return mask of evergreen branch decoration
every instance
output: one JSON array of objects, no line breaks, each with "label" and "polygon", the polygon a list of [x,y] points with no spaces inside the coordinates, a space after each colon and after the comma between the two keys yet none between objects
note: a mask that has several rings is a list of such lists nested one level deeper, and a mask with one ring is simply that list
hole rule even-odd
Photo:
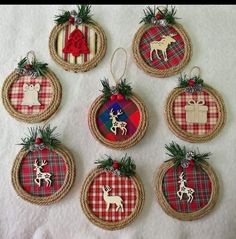
[{"label": "evergreen branch decoration", "polygon": [[40,62],[35,59],[33,61],[30,65],[30,63],[27,58],[28,57],[24,57],[18,64],[16,70],[19,75],[29,75],[34,78],[45,75],[48,69],[47,66],[49,65],[46,63]]},{"label": "evergreen branch decoration", "polygon": [[123,157],[122,157],[120,161],[113,160],[111,157],[106,155],[107,157],[107,159],[95,161],[95,164],[99,164],[98,167],[106,170],[111,171],[117,175],[123,175],[129,177],[134,176],[135,174],[136,166],[134,162],[129,155],[127,158],[127,154]]},{"label": "evergreen branch decoration", "polygon": [[62,14],[56,15],[54,20],[57,25],[60,25],[65,23],[69,21],[71,24],[75,24],[78,25],[82,23],[91,23],[92,21],[92,14],[90,13],[91,9],[91,5],[81,4],[83,5],[77,5],[77,9],[79,10],[66,11],[62,10]]},{"label": "evergreen branch decoration", "polygon": [[[171,24],[175,24],[176,19],[180,19],[177,17],[175,17],[177,11],[175,7],[171,6],[171,8],[169,11],[168,6],[166,7],[162,10],[159,8],[154,6],[153,10],[149,5],[147,8],[143,10],[144,14],[144,16],[141,20],[140,23],[149,24],[151,23],[156,24],[161,24],[166,25],[166,23]],[[163,21],[164,19],[164,23]]]},{"label": "evergreen branch decoration", "polygon": [[165,145],[166,150],[169,152],[165,153],[172,158],[166,161],[173,160],[174,162],[174,166],[176,166],[176,167],[180,165],[185,168],[188,167],[189,164],[192,159],[194,163],[194,164],[198,165],[198,164],[207,159],[209,159],[209,157],[211,154],[210,152],[206,153],[202,153],[194,151],[187,151],[186,147],[185,146],[181,147],[176,143],[172,141],[173,142],[168,145]]},{"label": "evergreen branch decoration", "polygon": [[19,144],[17,145],[22,145],[24,150],[29,151],[27,150],[33,151],[38,149],[42,149],[41,150],[46,147],[47,147],[50,149],[54,149],[60,147],[61,143],[57,138],[59,135],[58,133],[54,133],[54,132],[57,127],[55,127],[51,128],[50,125],[49,125],[44,128],[42,127],[32,127],[28,128],[29,133],[25,138],[21,138],[22,142]]},{"label": "evergreen branch decoration", "polygon": [[204,86],[204,81],[199,76],[195,76],[191,78],[188,78],[186,74],[182,75],[182,73],[178,79],[179,83],[179,87],[184,88],[186,92],[191,93],[199,91],[200,92]]},{"label": "evergreen branch decoration", "polygon": [[130,98],[132,95],[132,88],[129,83],[127,83],[126,79],[121,79],[119,83],[115,86],[111,87],[109,84],[109,81],[106,77],[103,81],[102,79],[101,81],[103,88],[101,91],[103,94],[103,103],[107,102],[112,96],[113,95],[117,95],[119,94],[123,96],[121,97],[125,97],[126,100]]}]

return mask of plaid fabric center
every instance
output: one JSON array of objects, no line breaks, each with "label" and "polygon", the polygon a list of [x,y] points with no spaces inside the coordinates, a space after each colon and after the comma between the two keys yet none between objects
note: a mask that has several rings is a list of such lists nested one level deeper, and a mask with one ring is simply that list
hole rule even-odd
[{"label": "plaid fabric center", "polygon": [[[49,80],[43,77],[38,77],[34,79],[29,76],[21,76],[17,81],[12,84],[10,88],[8,93],[10,101],[15,110],[16,110],[21,113],[26,114],[35,114],[39,113],[43,111],[47,108],[50,103],[53,96],[53,90],[51,84]],[[36,85],[34,84],[38,83],[40,84],[40,89],[38,94],[38,98],[41,105],[32,105],[34,106],[21,105],[23,100],[24,95],[23,88],[24,83]]]},{"label": "plaid fabric center", "polygon": [[[168,169],[163,179],[162,189],[165,196],[168,202],[172,208],[179,212],[189,213],[197,211],[207,205],[209,201],[211,196],[212,188],[211,182],[206,172],[199,166],[193,166],[191,165],[185,169],[180,166],[176,167],[172,167]],[[179,190],[180,184],[177,182],[180,180],[179,177],[182,172],[184,172],[184,179],[188,181],[185,184],[185,186],[194,189],[193,198],[193,202],[187,202],[188,197],[185,193],[181,201],[177,195],[177,191]]]},{"label": "plaid fabric center", "polygon": [[[48,149],[44,149],[41,151],[36,151],[30,152],[22,159],[20,167],[19,175],[20,183],[25,191],[34,196],[40,196],[42,197],[49,196],[55,193],[60,189],[64,182],[67,170],[65,162],[63,158],[54,151]],[[47,187],[46,181],[41,180],[41,185],[40,187],[36,184],[34,180],[36,177],[36,172],[34,169],[34,162],[38,157],[38,164],[41,164],[42,160],[47,160],[47,165],[43,166],[41,172],[44,173],[50,173],[52,182],[50,187]]]},{"label": "plaid fabric center", "polygon": [[[173,104],[173,114],[176,121],[181,128],[189,133],[191,133],[197,135],[203,135],[208,134],[212,131],[213,131],[218,121],[219,117],[219,109],[217,108],[216,99],[211,95],[207,92],[203,90],[202,92],[195,92],[191,94],[189,93],[183,92],[176,97]],[[199,100],[204,100],[205,104],[204,105],[208,106],[207,119],[207,123],[203,124],[195,123],[187,123],[186,120],[186,114],[185,107],[187,104],[187,102],[192,99],[196,102]]]},{"label": "plaid fabric center", "polygon": [[[97,114],[97,125],[100,132],[105,138],[111,141],[123,141],[129,139],[136,131],[139,125],[140,121],[140,113],[138,108],[135,103],[131,100],[124,100],[126,99],[119,101],[113,101],[109,100],[104,104],[102,106],[98,111]],[[109,114],[112,108],[113,108],[114,112],[115,115],[119,109],[120,110],[124,113],[120,115],[119,114],[117,121],[123,121],[127,123],[126,127],[127,131],[127,134],[122,135],[122,130],[118,127],[116,136],[111,130],[112,125],[112,121],[110,118]]]},{"label": "plaid fabric center", "polygon": [[[97,217],[101,219],[106,221],[115,222],[123,220],[131,214],[135,208],[136,204],[136,189],[133,183],[132,179],[124,176],[117,176],[110,172],[104,171],[96,177],[90,185],[87,197],[88,203],[91,210]],[[123,203],[124,213],[120,210],[116,213],[116,206],[114,203],[110,204],[108,212],[106,212],[106,204],[104,198],[103,200],[103,195],[102,186],[109,186],[112,190],[107,194],[110,196],[119,196],[123,199]]]},{"label": "plaid fabric center", "polygon": [[[143,35],[141,39],[139,47],[140,53],[146,63],[151,67],[156,68],[160,70],[163,70],[171,68],[180,64],[183,59],[185,51],[185,47],[184,42],[182,38],[178,32],[171,26],[165,26],[167,27],[159,26],[154,26],[150,28],[143,34]],[[169,44],[166,51],[167,55],[168,61],[165,61],[162,53],[159,49],[158,51],[159,57],[160,55],[161,60],[158,59],[154,50],[152,54],[153,60],[150,59],[150,43],[154,41],[159,41],[162,39],[162,35],[167,35],[172,34],[170,33],[176,34],[178,35],[171,37],[176,40],[176,42]]]}]

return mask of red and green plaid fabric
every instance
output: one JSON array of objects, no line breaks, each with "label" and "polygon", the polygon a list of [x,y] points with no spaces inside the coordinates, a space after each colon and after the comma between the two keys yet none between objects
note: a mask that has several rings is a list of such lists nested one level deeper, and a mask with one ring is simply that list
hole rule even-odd
[{"label": "red and green plaid fabric", "polygon": [[[119,101],[117,100],[113,101],[109,100],[104,104],[100,108],[97,113],[97,125],[100,132],[105,138],[111,141],[123,141],[129,139],[136,131],[139,126],[140,120],[140,113],[138,108],[135,103],[131,100],[124,100],[126,99]],[[118,116],[118,121],[123,121],[127,123],[126,127],[127,131],[127,135],[122,135],[122,130],[118,128],[117,129],[117,134],[115,135],[110,129],[112,126],[112,120],[111,120],[109,115],[110,111],[113,107],[114,113],[115,115],[119,109],[120,110],[124,113]]]},{"label": "red and green plaid fabric", "polygon": [[[157,25],[159,26],[154,26],[148,29],[143,35],[140,41],[139,50],[142,57],[147,64],[151,67],[155,68],[159,70],[163,70],[171,68],[180,64],[183,59],[185,51],[185,47],[184,42],[182,38],[178,32],[171,26],[170,25],[165,27],[161,26]],[[153,55],[153,60],[150,59],[150,43],[153,41],[159,41],[162,39],[162,35],[167,35],[172,34],[170,33],[177,34],[177,35],[172,37],[176,40],[176,42],[169,44],[168,48],[167,49],[167,54],[168,62],[164,61],[164,58],[161,51],[158,51],[161,60],[158,59],[154,50]]]},{"label": "red and green plaid fabric", "polygon": [[[64,159],[54,151],[46,148],[42,150],[37,150],[30,152],[22,159],[20,167],[19,176],[20,183],[25,191],[34,196],[40,196],[42,197],[49,196],[55,193],[60,189],[64,182],[66,175],[67,168]],[[42,159],[47,161],[47,165],[43,166],[41,171],[44,173],[48,173],[52,174],[51,178],[51,186],[49,187],[46,186],[46,182],[42,179],[40,188],[34,181],[36,177],[36,172],[34,169],[34,163],[36,158],[38,158],[38,164],[41,164]]]},{"label": "red and green plaid fabric", "polygon": [[[195,166],[190,164],[190,166],[184,169],[181,166],[169,168],[163,178],[162,187],[163,192],[168,202],[173,209],[179,212],[188,213],[197,211],[207,205],[210,199],[212,191],[212,185],[210,179],[205,171],[199,166]],[[177,195],[177,191],[179,190],[180,183],[178,183],[179,177],[182,172],[184,172],[184,179],[188,181],[185,184],[185,186],[194,189],[193,198],[192,202],[187,202],[188,197],[185,193],[181,201]]]},{"label": "red and green plaid fabric", "polygon": [[[43,77],[38,77],[34,79],[29,76],[21,76],[23,77],[19,77],[17,81],[12,84],[10,88],[8,93],[10,101],[12,105],[15,109],[21,113],[28,115],[31,114],[35,114],[39,113],[43,111],[47,108],[50,103],[53,96],[53,90],[51,84],[49,80]],[[38,95],[39,97],[39,102],[42,104],[37,106],[36,105],[32,106],[21,105],[23,100],[24,95],[23,88],[24,83],[36,85],[34,84],[38,83],[40,84],[40,90]]]},{"label": "red and green plaid fabric", "polygon": [[[123,220],[127,217],[132,213],[136,206],[136,189],[132,179],[124,176],[117,176],[111,172],[104,171],[95,178],[92,182],[89,188],[87,196],[88,204],[92,212],[99,218],[105,221],[115,222]],[[107,195],[114,196],[119,196],[123,199],[123,203],[124,213],[119,209],[116,213],[116,205],[111,203],[108,212],[106,212],[106,204],[104,198],[103,200],[103,195],[102,186],[108,186],[112,189]]]},{"label": "red and green plaid fabric", "polygon": [[[181,129],[187,131],[185,132],[191,133],[197,135],[202,135],[209,134],[215,127],[218,121],[219,117],[219,112],[217,107],[216,100],[212,95],[203,90],[202,92],[198,92],[190,93],[183,92],[176,97],[173,104],[173,115],[176,121],[181,128]],[[207,123],[203,124],[193,123],[187,123],[186,120],[186,114],[185,107],[187,104],[187,102],[192,99],[196,102],[201,99],[205,101],[204,105],[208,106],[207,119]]]}]

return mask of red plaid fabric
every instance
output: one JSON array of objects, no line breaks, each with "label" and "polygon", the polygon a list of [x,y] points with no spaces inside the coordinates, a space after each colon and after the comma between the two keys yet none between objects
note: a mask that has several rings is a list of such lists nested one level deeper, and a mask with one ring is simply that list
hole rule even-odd
[{"label": "red plaid fabric", "polygon": [[[47,108],[50,103],[53,96],[53,90],[51,84],[49,80],[43,77],[38,77],[34,79],[29,76],[20,76],[17,81],[12,84],[9,90],[9,98],[12,105],[15,109],[21,113],[28,115],[29,114],[35,114],[39,113],[43,111]],[[37,106],[36,105],[32,106],[21,105],[24,95],[23,89],[23,85],[24,83],[36,85],[34,84],[38,83],[40,84],[40,90],[38,96],[40,97],[38,98],[41,105]]]},{"label": "red plaid fabric", "polygon": [[[188,93],[184,92],[177,96],[173,104],[173,114],[176,121],[181,128],[189,133],[191,133],[197,135],[203,135],[208,134],[213,130],[217,123],[219,118],[219,110],[217,107],[216,100],[213,96],[206,92],[207,91],[202,90],[201,92]],[[207,123],[205,124],[191,123],[187,123],[186,120],[186,114],[185,107],[190,99],[192,99],[197,102],[199,100],[204,100],[205,104],[204,105],[208,106],[207,119]]]},{"label": "red plaid fabric", "polygon": [[[103,220],[113,222],[121,221],[127,217],[132,213],[135,208],[136,204],[136,189],[133,183],[132,179],[124,176],[117,176],[111,172],[105,171],[96,177],[90,185],[87,197],[88,203],[91,210],[97,217]],[[110,204],[110,209],[106,213],[106,204],[104,198],[103,200],[103,195],[102,186],[109,186],[112,190],[107,194],[110,196],[119,196],[123,199],[123,203],[124,213],[119,209],[116,213],[116,204]]]},{"label": "red plaid fabric", "polygon": [[[104,104],[102,106],[98,111],[97,114],[97,125],[99,130],[103,136],[107,139],[111,141],[123,141],[129,139],[136,131],[139,126],[140,120],[140,113],[138,108],[135,103],[131,100],[124,100],[126,99],[119,101],[117,100],[113,101],[109,100]],[[118,116],[118,121],[123,121],[127,123],[126,127],[127,131],[127,135],[122,135],[122,130],[118,127],[116,136],[110,129],[112,126],[112,120],[111,120],[109,115],[110,111],[113,107],[114,113],[115,115],[119,109],[120,110],[124,113]]]},{"label": "red plaid fabric", "polygon": [[[172,208],[179,212],[189,213],[197,211],[207,205],[210,199],[212,190],[212,185],[210,180],[206,172],[199,166],[195,166],[190,164],[190,166],[185,169],[180,166],[176,167],[172,167],[168,169],[163,179],[162,189],[165,196],[168,202]],[[182,172],[184,172],[184,179],[188,181],[185,184],[185,186],[194,189],[193,198],[192,202],[187,202],[188,197],[185,193],[181,201],[177,195],[177,191],[179,190],[180,184],[177,182],[180,180],[179,177]]]},{"label": "red plaid fabric", "polygon": [[[154,26],[148,29],[143,35],[141,39],[139,47],[140,53],[146,63],[151,67],[156,68],[160,70],[163,70],[171,68],[180,64],[183,59],[185,51],[185,47],[184,42],[182,38],[178,32],[171,26],[169,25],[165,27],[161,26],[157,25],[159,26]],[[159,41],[162,39],[162,35],[167,35],[172,34],[170,33],[176,34],[178,35],[171,37],[176,40],[176,42],[169,44],[167,48],[167,54],[168,62],[164,61],[164,58],[161,52],[162,51],[158,51],[161,60],[158,59],[156,55],[155,51],[153,51],[152,56],[153,56],[153,60],[150,59],[150,43],[154,41]]]},{"label": "red plaid fabric", "polygon": [[[65,162],[63,158],[54,151],[44,148],[46,149],[30,152],[22,159],[20,167],[19,177],[20,183],[25,191],[34,196],[40,196],[42,197],[49,196],[55,193],[60,189],[64,182],[67,170]],[[41,164],[42,160],[46,160],[48,165],[43,166],[41,172],[44,173],[49,173],[52,175],[50,179],[52,180],[50,188],[46,186],[46,182],[42,179],[40,188],[34,181],[36,177],[36,172],[34,169],[34,162],[38,157],[38,164]]]}]

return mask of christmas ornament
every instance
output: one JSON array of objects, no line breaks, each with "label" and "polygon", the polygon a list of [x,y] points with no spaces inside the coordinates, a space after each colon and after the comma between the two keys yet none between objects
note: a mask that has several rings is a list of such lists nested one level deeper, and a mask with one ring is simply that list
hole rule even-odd
[{"label": "christmas ornament", "polygon": [[132,46],[134,59],[139,67],[145,72],[153,76],[162,78],[174,75],[182,71],[182,70],[189,62],[192,52],[191,43],[189,37],[181,25],[176,20],[176,8],[171,6],[171,8],[166,7],[162,8],[154,7],[155,8],[148,7],[144,11],[144,16],[141,21],[142,25],[137,32],[134,37]]},{"label": "christmas ornament", "polygon": [[36,123],[44,121],[48,119],[57,112],[59,106],[61,101],[62,90],[61,85],[59,81],[53,72],[48,68],[47,63],[40,62],[37,60],[34,52],[30,51],[18,64],[17,68],[7,77],[3,85],[2,90],[2,98],[3,104],[6,109],[10,115],[20,121],[23,121],[29,123]]},{"label": "christmas ornament", "polygon": [[[163,210],[169,215],[180,220],[195,220],[204,216],[212,210],[216,203],[219,195],[219,185],[217,176],[210,164],[205,161],[212,153],[201,153],[198,151],[187,151],[186,147],[180,147],[177,143],[173,142],[168,145],[164,145],[167,150],[167,154],[171,158],[162,164],[158,170],[155,180],[156,197]],[[186,160],[190,163],[185,164]]]},{"label": "christmas ornament", "polygon": [[[90,130],[96,139],[107,147],[118,149],[126,149],[138,143],[145,134],[147,127],[147,112],[145,107],[141,100],[132,90],[131,86],[123,77],[126,71],[127,59],[127,54],[124,48],[117,48],[113,54],[110,66],[111,73],[116,84],[115,86],[110,86],[108,79],[101,80],[102,85],[103,87],[101,95],[93,102],[89,111],[88,121]],[[113,60],[116,52],[122,50],[126,55],[125,68],[122,75],[117,79],[114,73],[112,67]]]},{"label": "christmas ornament", "polygon": [[20,144],[23,147],[17,155],[12,168],[12,184],[17,194],[23,199],[32,203],[43,205],[50,204],[58,201],[64,197],[69,191],[74,181],[75,173],[75,166],[71,154],[65,148],[58,139],[58,134],[54,133],[56,127],[52,128],[46,125],[43,127],[39,127],[29,128],[29,134],[27,137],[23,138]]},{"label": "christmas ornament", "polygon": [[[189,77],[185,74],[179,77],[179,86],[171,91],[167,99],[165,110],[166,119],[169,127],[172,132],[182,139],[193,143],[198,142],[204,142],[210,140],[216,136],[224,126],[226,119],[226,111],[223,100],[219,93],[214,89],[204,83],[200,76],[200,68],[195,66],[192,69]],[[198,71],[194,77],[193,75],[193,71]]]},{"label": "christmas ornament", "polygon": [[144,189],[141,180],[136,173],[136,165],[130,156],[125,155],[121,160],[114,160],[109,156],[101,160],[98,160],[94,163],[98,164],[97,168],[91,171],[83,182],[80,200],[83,211],[88,219],[95,225],[107,230],[117,230],[125,227],[131,223],[139,214],[143,208],[144,198]]},{"label": "christmas ornament", "polygon": [[91,9],[91,5],[77,5],[78,9],[70,11],[64,11],[59,15],[55,16],[56,25],[53,29],[50,35],[49,42],[49,46],[50,54],[55,62],[65,69],[65,70],[77,72],[85,72],[93,68],[101,61],[105,54],[106,50],[106,37],[104,32],[102,28],[92,18]]}]

